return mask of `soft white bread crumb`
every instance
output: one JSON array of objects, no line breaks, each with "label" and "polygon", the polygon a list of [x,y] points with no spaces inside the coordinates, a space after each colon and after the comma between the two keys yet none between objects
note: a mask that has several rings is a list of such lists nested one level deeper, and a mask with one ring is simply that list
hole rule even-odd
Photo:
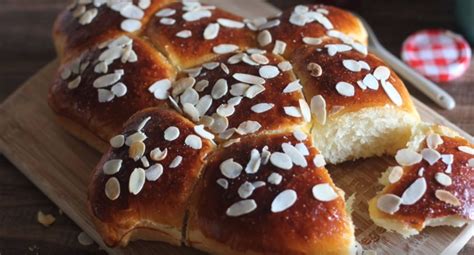
[{"label": "soft white bread crumb", "polygon": [[312,135],[316,146],[325,157],[326,161],[335,164],[349,160],[354,160],[360,158],[366,158],[374,156],[392,155],[399,149],[405,146],[411,136],[412,128],[417,124],[419,120],[417,115],[408,113],[400,110],[392,106],[387,105],[383,107],[375,107],[363,109],[356,112],[337,114],[329,117],[325,125],[315,124],[312,130]]}]

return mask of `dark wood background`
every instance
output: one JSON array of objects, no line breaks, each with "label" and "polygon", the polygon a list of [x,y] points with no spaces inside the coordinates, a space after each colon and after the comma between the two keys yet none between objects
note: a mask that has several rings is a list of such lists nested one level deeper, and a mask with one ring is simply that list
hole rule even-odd
[{"label": "dark wood background", "polygon": [[[21,254],[101,254],[96,245],[85,247],[78,243],[77,236],[81,231],[67,216],[61,215],[57,207],[46,197],[0,154],[0,255]],[[0,102],[7,98],[15,89],[40,68],[56,57],[50,35],[51,26],[58,12],[67,4],[65,0],[0,0]],[[453,1],[449,0],[378,0],[351,0],[355,9],[372,25],[382,43],[393,53],[398,55],[403,41],[409,34],[421,29],[430,28],[446,28],[459,32],[455,21]],[[454,111],[445,111],[440,109],[417,91],[409,87],[411,93],[433,108],[469,133],[474,133],[474,65],[461,79],[441,85],[456,98],[458,106]],[[38,210],[53,214],[58,220],[47,229],[36,222],[36,216]],[[271,2],[280,8],[286,8],[299,3],[314,3],[318,1],[307,1],[271,0]],[[474,254],[474,243],[472,239],[461,254]]]}]

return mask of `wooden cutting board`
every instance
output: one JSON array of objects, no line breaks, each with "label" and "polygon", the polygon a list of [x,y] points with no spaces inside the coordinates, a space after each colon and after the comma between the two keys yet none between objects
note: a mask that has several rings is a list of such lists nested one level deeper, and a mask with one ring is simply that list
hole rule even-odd
[{"label": "wooden cutting board", "polygon": [[[0,151],[73,220],[98,243],[111,254],[174,254],[178,255],[193,254],[201,254],[201,252],[188,248],[171,246],[163,243],[138,241],[123,249],[112,249],[105,247],[95,229],[86,209],[86,189],[92,169],[100,157],[100,154],[78,140],[69,135],[55,123],[53,114],[46,104],[47,91],[58,65],[57,61],[53,61],[28,80],[8,99],[0,107]],[[464,246],[474,232],[474,226],[462,228],[429,228],[417,236],[406,240],[396,234],[387,232],[377,227],[370,221],[366,203],[381,187],[377,185],[377,179],[387,166],[394,163],[393,158],[385,157],[357,161],[329,167],[331,174],[337,185],[343,189],[347,195],[356,194],[353,217],[356,228],[357,240],[367,249],[375,250],[380,254],[438,254],[444,251],[448,254],[453,254]],[[260,0],[214,0],[215,4],[232,12],[248,17],[273,15],[280,10]],[[424,120],[449,126],[472,141],[472,137],[414,98],[418,110]]]}]

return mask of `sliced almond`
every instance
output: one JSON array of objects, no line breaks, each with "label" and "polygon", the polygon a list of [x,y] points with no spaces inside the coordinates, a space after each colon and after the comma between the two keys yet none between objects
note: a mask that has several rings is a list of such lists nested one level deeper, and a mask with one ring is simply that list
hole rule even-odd
[{"label": "sliced almond", "polygon": [[140,141],[138,141],[133,143],[132,143],[129,149],[129,157],[133,159],[135,161],[137,161],[144,155],[146,147],[144,143]]},{"label": "sliced almond", "polygon": [[353,85],[349,83],[345,82],[338,82],[336,85],[336,89],[339,94],[343,96],[350,97],[354,96],[355,94],[355,90]]},{"label": "sliced almond", "polygon": [[139,20],[131,19],[127,19],[123,21],[122,20],[120,27],[122,30],[127,32],[132,33],[137,31],[141,29],[142,25],[142,24]]},{"label": "sliced almond", "polygon": [[408,148],[404,149],[402,149],[397,152],[395,158],[398,164],[400,164],[402,166],[410,166],[419,163],[423,159],[422,155],[418,153],[412,149]]},{"label": "sliced almond", "polygon": [[326,162],[323,155],[319,154],[315,155],[315,156],[313,160],[314,165],[318,168],[324,167],[326,164]]},{"label": "sliced almond", "polygon": [[270,157],[270,161],[272,164],[273,165],[277,167],[285,170],[289,170],[293,167],[293,163],[291,159],[287,154],[279,152],[274,152],[276,153],[272,153]]},{"label": "sliced almond", "polygon": [[254,98],[258,95],[266,90],[266,88],[262,85],[256,84],[251,86],[245,91],[244,96],[250,99],[252,99]]},{"label": "sliced almond", "polygon": [[458,150],[471,155],[474,155],[474,148],[467,146],[460,146],[459,145]]},{"label": "sliced almond", "polygon": [[257,207],[255,200],[251,199],[246,199],[248,200],[243,200],[235,203],[230,206],[226,211],[226,215],[232,217],[236,217],[247,214],[255,210]]},{"label": "sliced almond", "polygon": [[299,99],[299,101],[300,111],[305,122],[311,122],[311,111],[309,106],[305,99]]},{"label": "sliced almond", "polygon": [[104,163],[103,168],[103,170],[104,174],[109,175],[113,175],[119,172],[123,161],[120,159],[112,159],[114,160],[110,160]]},{"label": "sliced almond", "polygon": [[276,77],[280,74],[280,70],[275,66],[269,65],[264,65],[266,66],[262,66],[259,70],[259,75],[263,78],[267,79],[271,79]]},{"label": "sliced almond", "polygon": [[393,184],[399,181],[403,175],[404,171],[402,167],[398,166],[393,166],[395,167],[390,167],[388,171],[390,171],[388,178],[389,183]]},{"label": "sliced almond", "polygon": [[242,73],[235,73],[232,77],[238,81],[249,84],[256,84],[261,85],[265,84],[265,79],[262,78],[258,76]]},{"label": "sliced almond", "polygon": [[327,202],[332,201],[338,198],[338,195],[330,184],[326,183],[321,183],[323,184],[318,184],[314,186],[313,185],[312,191],[313,197],[318,200],[323,202]]},{"label": "sliced almond", "polygon": [[192,134],[190,135],[188,135],[185,140],[185,144],[193,149],[198,150],[202,148],[202,141],[200,137]]},{"label": "sliced almond", "polygon": [[433,149],[427,148],[426,148],[421,151],[421,154],[424,160],[426,160],[430,165],[434,165],[440,158],[441,160],[441,154],[437,151]]},{"label": "sliced almond", "polygon": [[307,65],[307,69],[310,73],[311,76],[316,77],[320,77],[322,74],[322,68],[319,64],[312,62]]},{"label": "sliced almond", "polygon": [[320,38],[310,37],[305,37],[302,39],[305,44],[310,45],[319,45],[324,41]]},{"label": "sliced almond", "polygon": [[423,196],[425,193],[427,189],[427,184],[425,178],[421,177],[416,180],[406,189],[402,195],[401,199],[401,203],[404,205],[412,205],[419,201]]},{"label": "sliced almond", "polygon": [[272,173],[272,175],[271,173],[267,179],[267,182],[274,185],[279,185],[281,182],[283,178],[280,174],[276,173]]},{"label": "sliced almond", "polygon": [[381,81],[387,81],[390,76],[390,69],[384,66],[380,66],[375,69],[373,74],[375,78]]},{"label": "sliced almond", "polygon": [[217,21],[221,26],[229,28],[238,28],[238,29],[246,27],[244,26],[246,25],[242,22],[229,19],[221,18],[220,17]]},{"label": "sliced almond", "polygon": [[115,148],[121,148],[125,143],[125,136],[123,135],[118,135],[113,137],[112,137],[109,142],[112,147]]},{"label": "sliced almond", "polygon": [[173,126],[169,127],[164,131],[164,139],[168,141],[172,141],[176,140],[179,136],[180,135],[180,131],[177,127]]},{"label": "sliced almond", "polygon": [[461,206],[461,202],[450,192],[445,190],[436,190],[435,193],[435,195],[439,200],[451,205],[458,207]]},{"label": "sliced almond", "polygon": [[154,82],[149,88],[148,87],[149,92],[153,93],[156,99],[165,100],[168,98],[169,94],[169,90],[171,87],[171,81],[168,79],[165,79]]},{"label": "sliced almond", "polygon": [[200,115],[199,111],[196,108],[193,104],[188,103],[184,103],[183,106],[183,111],[192,121],[197,122],[199,121]]},{"label": "sliced almond", "polygon": [[380,196],[377,201],[377,208],[383,212],[390,214],[393,214],[399,210],[402,201],[401,198],[395,195],[391,194],[385,194],[381,196]]},{"label": "sliced almond", "polygon": [[156,163],[158,164],[155,164],[146,170],[145,174],[146,180],[151,181],[156,181],[160,178],[163,173],[163,167],[160,163]]},{"label": "sliced almond", "polygon": [[220,169],[222,174],[226,177],[230,179],[234,179],[238,177],[241,173],[243,169],[243,168],[239,163],[235,162],[234,162],[233,158],[231,158],[224,161],[220,164]]},{"label": "sliced almond", "polygon": [[219,178],[216,182],[218,185],[225,189],[228,189],[229,184],[227,180],[223,178]]},{"label": "sliced almond", "polygon": [[288,189],[283,191],[276,196],[272,202],[271,207],[271,212],[276,213],[284,211],[293,206],[297,199],[297,194],[294,190],[290,189]]},{"label": "sliced almond", "polygon": [[168,149],[166,148],[163,150],[162,150],[158,147],[154,149],[150,152],[150,158],[155,161],[160,161],[164,160],[167,156],[168,152]]},{"label": "sliced almond", "polygon": [[227,80],[223,79],[219,79],[214,85],[212,90],[211,95],[213,99],[219,99],[226,95],[228,92],[228,87]]},{"label": "sliced almond", "polygon": [[234,52],[238,50],[239,48],[239,46],[232,44],[220,44],[220,45],[213,47],[213,52],[217,54],[226,54]]},{"label": "sliced almond", "polygon": [[283,61],[279,63],[278,66],[282,72],[284,72],[292,70],[293,68],[292,64],[288,61]]},{"label": "sliced almond", "polygon": [[236,131],[238,133],[241,135],[251,134],[256,132],[262,127],[260,123],[256,121],[244,121],[246,122],[242,122],[238,127]]},{"label": "sliced almond", "polygon": [[192,36],[192,32],[189,30],[183,30],[177,33],[176,34],[177,37],[187,39],[185,38],[190,38]]},{"label": "sliced almond", "polygon": [[251,108],[252,111],[256,113],[262,113],[271,110],[274,106],[274,104],[270,103],[262,103],[254,105]]},{"label": "sliced almond", "polygon": [[296,165],[302,167],[307,167],[308,164],[307,163],[306,159],[301,153],[301,152],[292,145],[289,143],[283,143],[282,145],[282,149],[285,154],[289,156],[292,162]]},{"label": "sliced almond", "polygon": [[205,139],[212,140],[216,137],[211,133],[206,130],[205,129],[204,125],[197,125],[194,127],[194,131],[200,136]]},{"label": "sliced almond", "polygon": [[133,172],[131,173],[129,181],[129,192],[135,195],[139,194],[141,190],[142,190],[145,183],[146,178],[146,174],[144,169],[140,168],[135,168]]},{"label": "sliced almond", "polygon": [[256,149],[252,149],[251,154],[250,160],[249,161],[245,168],[245,172],[249,174],[256,174],[261,164],[261,157],[260,152]]},{"label": "sliced almond", "polygon": [[284,106],[284,111],[286,115],[293,117],[299,118],[302,117],[302,114],[299,108],[292,106],[286,106],[285,108]]},{"label": "sliced almond", "polygon": [[302,131],[300,130],[302,129],[295,129],[293,132],[293,136],[299,141],[305,141],[308,137],[308,135]]},{"label": "sliced almond", "polygon": [[142,142],[147,139],[147,137],[143,132],[139,131],[138,131],[133,134],[129,136],[126,138],[125,143],[127,146],[131,146],[134,142]]},{"label": "sliced almond", "polygon": [[400,94],[392,84],[393,83],[391,83],[387,81],[381,81],[382,87],[387,95],[394,104],[398,106],[402,106],[403,104],[403,100]]},{"label": "sliced almond", "polygon": [[439,145],[443,144],[443,140],[439,134],[432,133],[434,134],[431,134],[426,137],[426,141],[428,148],[435,149],[436,151],[436,149]]},{"label": "sliced almond", "polygon": [[342,62],[344,67],[348,70],[352,72],[360,72],[362,68],[358,61],[351,59],[346,59]]},{"label": "sliced almond", "polygon": [[313,113],[317,120],[321,125],[325,125],[327,116],[326,103],[325,99],[320,95],[315,95],[311,100],[311,112]]},{"label": "sliced almond", "polygon": [[56,220],[56,219],[53,215],[49,214],[46,214],[41,211],[38,211],[37,215],[37,219],[38,223],[42,224],[43,226],[48,227],[53,224]]},{"label": "sliced almond", "polygon": [[373,75],[369,73],[369,74],[366,75],[362,81],[363,84],[368,88],[374,90],[378,90],[379,86],[379,82],[377,80]]},{"label": "sliced almond", "polygon": [[255,187],[250,182],[246,181],[239,187],[238,192],[239,196],[243,199],[250,197],[255,189]]},{"label": "sliced almond", "polygon": [[274,47],[272,51],[273,54],[278,55],[282,55],[284,54],[286,50],[287,44],[286,42],[280,40],[276,40],[275,43]]},{"label": "sliced almond", "polygon": [[204,39],[208,40],[212,40],[216,38],[217,38],[220,29],[220,25],[216,23],[212,23],[208,25],[204,31],[203,37],[204,35]]},{"label": "sliced almond", "polygon": [[169,168],[174,169],[172,168],[176,168],[182,163],[183,157],[178,155],[178,156],[175,157],[171,163],[170,162]]},{"label": "sliced almond", "polygon": [[438,183],[444,186],[450,186],[452,184],[452,180],[450,176],[444,173],[440,172],[439,172],[435,174],[435,178]]},{"label": "sliced almond", "polygon": [[302,87],[300,83],[300,80],[296,80],[292,82],[291,82],[287,85],[283,91],[283,93],[291,93],[297,91],[301,91]]}]

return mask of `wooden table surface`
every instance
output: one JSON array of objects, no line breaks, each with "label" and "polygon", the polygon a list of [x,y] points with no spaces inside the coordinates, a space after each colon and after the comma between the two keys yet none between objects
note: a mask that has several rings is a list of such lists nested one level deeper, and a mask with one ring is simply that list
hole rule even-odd
[{"label": "wooden table surface", "polygon": [[[12,165],[0,154],[0,255],[21,254],[102,254],[96,245],[82,247],[77,240],[77,236],[81,231],[67,216],[61,215],[57,207],[47,198]],[[50,30],[56,15],[66,4],[66,0],[0,0],[0,57],[0,76],[1,80],[0,93],[0,102],[7,98],[15,89],[40,68],[56,57],[50,35]],[[355,8],[372,25],[380,40],[394,54],[398,55],[403,41],[409,34],[424,28],[445,28],[457,31],[451,0],[388,0],[384,1],[370,0],[359,0],[360,4]],[[462,78],[442,86],[457,99],[457,108],[451,111],[442,110],[432,103],[425,97],[409,86],[411,93],[472,135],[474,130],[474,64],[470,69]],[[53,225],[47,228],[37,223],[36,216],[38,210],[53,214],[57,220]],[[285,8],[298,3],[311,3],[316,1],[299,1],[271,0],[279,8]],[[474,254],[474,240],[471,240],[460,254]]]}]

